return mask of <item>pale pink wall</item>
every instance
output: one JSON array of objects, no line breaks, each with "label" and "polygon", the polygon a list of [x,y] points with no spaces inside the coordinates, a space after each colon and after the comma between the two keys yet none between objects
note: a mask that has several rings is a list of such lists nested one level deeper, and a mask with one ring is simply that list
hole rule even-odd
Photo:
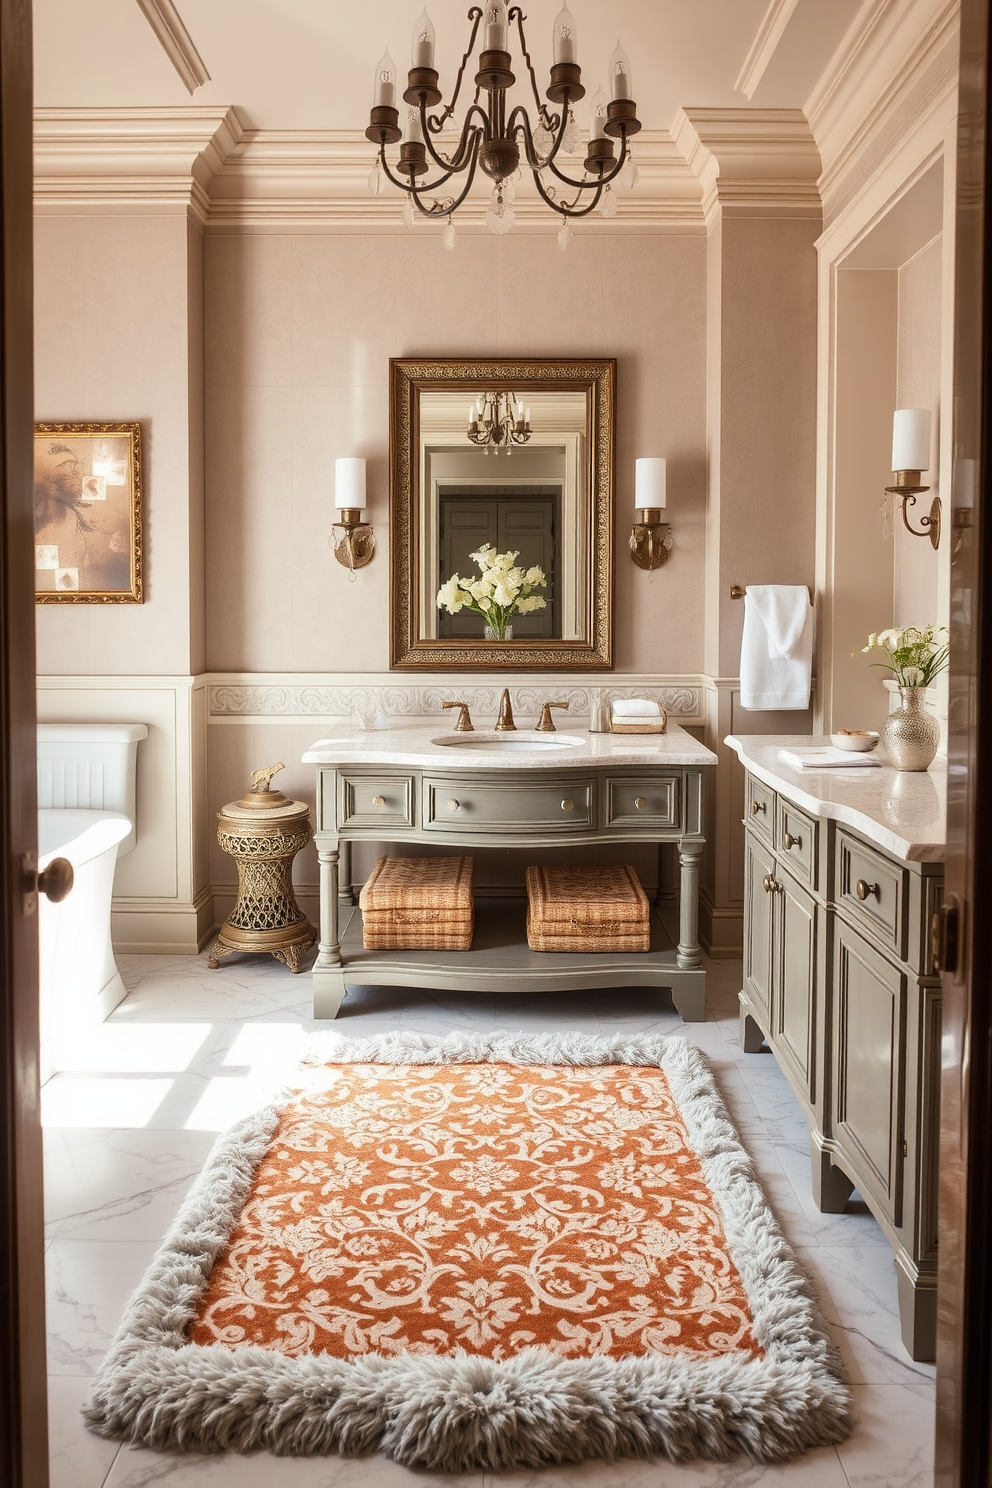
[{"label": "pale pink wall", "polygon": [[42,421],[141,421],[143,434],[145,599],[144,605],[49,605],[36,607],[39,674],[182,674],[202,665],[202,581],[191,573],[200,546],[195,468],[200,452],[190,444],[191,371],[202,356],[198,328],[190,336],[191,266],[195,272],[198,248],[188,241],[186,216],[40,216],[35,222],[35,416]]},{"label": "pale pink wall", "polygon": [[[462,232],[453,255],[442,250],[438,235],[337,233],[210,235],[205,242],[207,665],[210,670],[379,670],[388,667],[388,361],[390,356],[615,356],[618,360],[616,575],[616,664],[618,671],[694,672],[702,666],[705,469],[705,394],[706,246],[702,237],[671,234],[598,235],[586,229],[562,255],[552,233],[518,233],[502,239]],[[353,453],[368,459],[369,511],[380,544],[376,559],[351,584],[327,546],[333,514],[333,460]],[[640,454],[662,454],[669,460],[669,504],[676,548],[667,567],[651,576],[635,568],[626,553],[633,508],[633,460]]]},{"label": "pale pink wall", "polygon": [[[933,411],[930,470],[921,477],[932,488],[917,499],[916,507],[908,512],[913,525],[919,527],[919,515],[927,513],[938,488],[941,351],[941,265],[942,241],[939,237],[898,270],[897,406],[929,408]],[[909,535],[897,514],[894,533],[893,623],[899,626],[937,621],[938,559],[928,540]],[[944,501],[944,509],[949,512],[949,502]]]}]

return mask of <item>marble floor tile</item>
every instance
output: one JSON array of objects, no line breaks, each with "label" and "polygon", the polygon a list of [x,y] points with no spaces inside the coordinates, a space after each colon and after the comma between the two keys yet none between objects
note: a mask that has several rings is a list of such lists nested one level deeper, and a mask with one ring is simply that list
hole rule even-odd
[{"label": "marble floor tile", "polygon": [[585,1462],[516,1473],[485,1475],[485,1488],[849,1488],[848,1481],[834,1448],[824,1448],[806,1454],[795,1462],[769,1466],[742,1460],[723,1463],[698,1462],[678,1464],[660,1458],[647,1461]]},{"label": "marble floor tile", "polygon": [[149,1265],[156,1247],[154,1242],[75,1241],[56,1238],[46,1255],[48,1355],[50,1375],[93,1375],[118,1328],[125,1304]]},{"label": "marble floor tile", "polygon": [[276,1457],[269,1454],[200,1456],[194,1454],[170,1455],[125,1446],[121,1449],[106,1480],[105,1488],[212,1488],[483,1488],[483,1474],[447,1475],[409,1470],[380,1456],[342,1459],[335,1457],[303,1458]]},{"label": "marble floor tile", "polygon": [[90,1391],[89,1377],[52,1376],[49,1381],[48,1406],[50,1488],[101,1488],[120,1448],[119,1442],[103,1440],[87,1428],[80,1413]]},{"label": "marble floor tile", "polygon": [[190,1185],[201,1170],[215,1138],[211,1133],[147,1129],[117,1130],[86,1129],[77,1134],[88,1139],[71,1144],[46,1142],[45,1161],[46,1213],[58,1226],[61,1238],[77,1240],[158,1241],[166,1231]]},{"label": "marble floor tile", "polygon": [[933,1383],[934,1365],[911,1360],[901,1341],[895,1273],[891,1248],[885,1244],[847,1247],[816,1246],[804,1252],[818,1288],[824,1315],[839,1343],[852,1383],[876,1385]]},{"label": "marble floor tile", "polygon": [[824,1214],[816,1205],[812,1192],[811,1164],[808,1152],[799,1151],[793,1146],[781,1144],[777,1148],[782,1165],[787,1173],[818,1244],[826,1247],[859,1245],[886,1246],[885,1237],[866,1204],[858,1197],[853,1196],[842,1214]]},{"label": "marble floor tile", "polygon": [[934,1422],[931,1385],[927,1382],[914,1385],[859,1386],[853,1389],[854,1407],[859,1425],[850,1439],[837,1449],[851,1488],[933,1488]]}]

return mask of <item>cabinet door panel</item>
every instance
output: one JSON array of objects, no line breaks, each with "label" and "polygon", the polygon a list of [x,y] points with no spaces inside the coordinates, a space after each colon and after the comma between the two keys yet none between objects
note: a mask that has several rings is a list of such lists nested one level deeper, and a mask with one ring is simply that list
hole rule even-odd
[{"label": "cabinet door panel", "polygon": [[813,898],[779,871],[777,881],[781,887],[776,896],[776,950],[774,988],[774,1033],[776,1048],[802,1082],[808,1101],[815,1101],[814,1061],[815,987],[817,946],[817,907]]},{"label": "cabinet door panel", "polygon": [[858,1188],[878,1204],[895,1225],[901,1225],[904,1055],[907,976],[881,957],[857,933],[835,920],[834,982],[831,1017],[835,1054],[832,1136],[852,1155]]},{"label": "cabinet door panel", "polygon": [[745,867],[745,922],[744,979],[747,992],[759,1013],[763,1016],[765,1032],[770,1029],[772,970],[773,904],[774,895],[765,889],[764,880],[774,875],[774,861],[749,831],[747,835]]}]

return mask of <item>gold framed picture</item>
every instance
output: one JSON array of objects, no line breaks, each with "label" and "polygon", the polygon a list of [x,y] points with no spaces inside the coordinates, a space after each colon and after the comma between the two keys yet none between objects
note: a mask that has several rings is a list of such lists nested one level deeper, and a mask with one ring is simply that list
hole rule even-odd
[{"label": "gold framed picture", "polygon": [[35,495],[35,560],[36,600],[40,603],[142,603],[142,529],[140,424],[129,423],[40,423],[35,426],[34,455]]}]

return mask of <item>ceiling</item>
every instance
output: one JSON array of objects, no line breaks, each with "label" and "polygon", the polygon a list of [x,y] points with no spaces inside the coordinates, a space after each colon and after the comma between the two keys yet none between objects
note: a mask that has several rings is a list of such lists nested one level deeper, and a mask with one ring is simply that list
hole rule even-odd
[{"label": "ceiling", "polygon": [[[628,52],[640,120],[648,130],[668,129],[678,107],[802,107],[861,6],[863,0],[610,0],[570,0],[578,35],[578,55],[590,94],[605,76],[606,63],[619,36]],[[236,105],[245,126],[269,130],[363,130],[371,100],[373,67],[387,44],[401,71],[409,65],[410,34],[423,0],[369,0],[356,6],[340,0],[174,0],[175,7],[211,78],[193,93],[193,104]],[[34,0],[36,104],[49,107],[176,106],[192,100],[136,0]],[[446,98],[468,36],[468,0],[429,0],[428,9],[437,31],[437,61]],[[529,0],[526,33],[539,79],[548,76],[551,24],[562,0]],[[750,100],[734,88],[756,43],[767,37]]]}]

